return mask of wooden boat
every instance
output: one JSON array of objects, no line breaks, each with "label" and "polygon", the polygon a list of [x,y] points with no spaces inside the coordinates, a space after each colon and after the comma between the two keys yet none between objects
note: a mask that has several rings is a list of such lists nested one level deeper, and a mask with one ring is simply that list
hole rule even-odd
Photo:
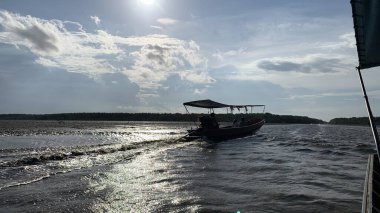
[{"label": "wooden boat", "polygon": [[219,124],[216,120],[214,112],[214,108],[225,108],[230,109],[231,113],[233,112],[233,109],[240,109],[242,108],[246,110],[246,115],[248,115],[248,107],[250,107],[252,112],[252,107],[266,107],[263,105],[229,105],[220,103],[210,100],[200,100],[183,103],[188,113],[187,106],[190,106],[200,108],[205,108],[209,110],[210,115],[200,117],[199,120],[200,124],[199,127],[193,130],[188,130],[188,139],[197,138],[203,138],[212,141],[221,141],[236,138],[238,138],[254,134],[265,124],[265,120],[261,118],[253,118],[241,120],[239,124],[235,120],[234,125],[228,125],[223,127],[219,127]]},{"label": "wooden boat", "polygon": [[372,113],[361,72],[360,70],[380,66],[380,1],[376,0],[351,0],[353,19],[359,64],[357,68],[366,105],[369,119],[373,134],[377,152],[378,153],[369,155],[366,178],[364,187],[362,207],[362,213],[380,212],[380,164],[379,160],[380,148],[380,141],[374,118]]}]

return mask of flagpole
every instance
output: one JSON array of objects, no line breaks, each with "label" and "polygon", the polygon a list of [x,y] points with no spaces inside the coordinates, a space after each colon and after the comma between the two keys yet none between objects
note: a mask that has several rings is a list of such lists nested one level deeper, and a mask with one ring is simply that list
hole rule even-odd
[{"label": "flagpole", "polygon": [[372,130],[373,135],[376,147],[376,150],[379,157],[380,152],[379,147],[380,147],[379,142],[380,141],[379,138],[378,132],[376,126],[375,120],[372,113],[368,98],[366,91],[361,73],[361,71],[360,67],[357,67],[358,72],[360,80],[363,93],[365,100],[366,105],[369,119]]}]

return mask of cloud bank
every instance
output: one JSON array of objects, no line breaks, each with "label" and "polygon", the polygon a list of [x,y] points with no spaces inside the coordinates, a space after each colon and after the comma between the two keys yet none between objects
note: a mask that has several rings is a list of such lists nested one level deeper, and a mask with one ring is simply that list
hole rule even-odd
[{"label": "cloud bank", "polygon": [[334,73],[344,71],[346,71],[346,67],[345,58],[337,56],[338,55],[333,56],[321,55],[315,54],[310,55],[305,56],[307,57],[280,58],[262,59],[257,62],[257,67],[263,70],[267,71],[286,72],[311,73]]},{"label": "cloud bank", "polygon": [[[182,80],[198,84],[206,84],[214,81],[207,72],[207,59],[201,54],[199,46],[193,41],[186,41],[160,34],[155,34],[143,36],[125,37],[113,35],[103,30],[98,30],[92,33],[85,31],[80,23],[68,21],[54,20],[46,20],[30,16],[24,16],[6,11],[0,10],[0,43],[14,45],[19,48],[25,48],[36,56],[35,62],[46,67],[60,68],[70,72],[85,74],[93,78],[109,73],[119,73],[124,75],[132,82],[138,84],[142,93],[147,91],[151,92],[162,86],[162,82],[171,75],[178,75]],[[161,24],[173,24],[176,20],[163,19]],[[101,20],[96,16],[90,17],[98,25]]]}]

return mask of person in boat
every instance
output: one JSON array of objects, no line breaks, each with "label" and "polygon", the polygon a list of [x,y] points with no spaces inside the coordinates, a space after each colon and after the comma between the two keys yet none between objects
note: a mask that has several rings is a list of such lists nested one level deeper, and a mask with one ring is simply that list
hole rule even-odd
[{"label": "person in boat", "polygon": [[210,120],[208,116],[201,116],[200,118],[199,116],[200,126],[202,128],[209,128],[210,124]]},{"label": "person in boat", "polygon": [[202,128],[207,129],[219,128],[219,125],[215,117],[215,115],[216,114],[212,113],[208,116],[203,116],[199,118],[200,123]]},{"label": "person in boat", "polygon": [[217,121],[214,113],[212,113],[210,114],[211,122],[211,127],[214,128],[219,128],[219,125]]},{"label": "person in boat", "polygon": [[246,124],[245,119],[243,116],[240,120],[239,125],[239,127],[245,126]]},{"label": "person in boat", "polygon": [[237,119],[234,119],[232,126],[233,127],[239,127],[239,123]]}]

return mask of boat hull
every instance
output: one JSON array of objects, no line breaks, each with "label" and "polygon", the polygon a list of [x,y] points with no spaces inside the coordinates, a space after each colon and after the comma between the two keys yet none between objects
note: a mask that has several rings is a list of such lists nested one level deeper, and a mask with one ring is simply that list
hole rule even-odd
[{"label": "boat hull", "polygon": [[231,139],[238,138],[255,134],[265,123],[265,120],[261,119],[256,122],[251,124],[240,127],[234,127],[230,126],[212,129],[205,129],[201,128],[194,130],[189,130],[189,137],[200,137],[205,138],[212,141],[221,141]]}]

